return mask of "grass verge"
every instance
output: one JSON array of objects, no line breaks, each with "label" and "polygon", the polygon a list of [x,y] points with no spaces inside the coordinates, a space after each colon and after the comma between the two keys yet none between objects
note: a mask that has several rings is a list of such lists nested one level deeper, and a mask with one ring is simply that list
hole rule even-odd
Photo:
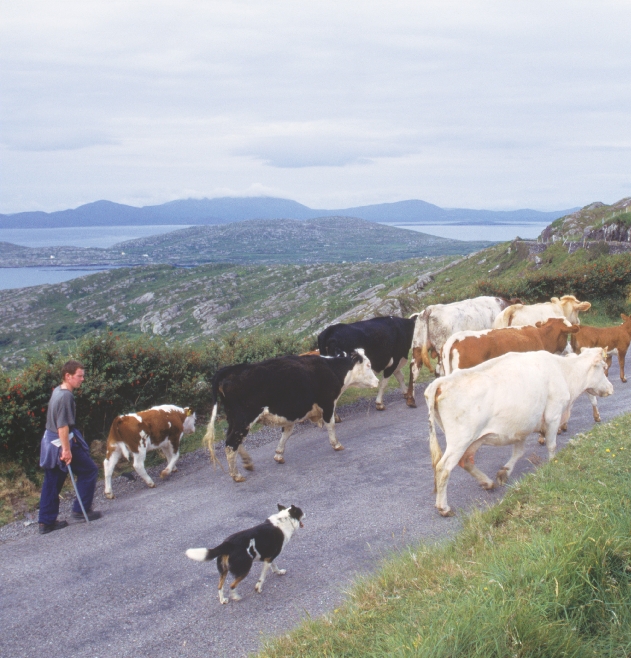
[{"label": "grass verge", "polygon": [[506,657],[557,657],[629,656],[631,646],[631,415],[625,415],[584,435],[578,435],[557,458],[510,487],[504,499],[495,507],[469,515],[455,539],[440,545],[416,545],[386,562],[377,574],[358,583],[343,606],[320,619],[305,621],[289,635],[269,642],[260,655],[266,658],[285,656],[349,656]]}]

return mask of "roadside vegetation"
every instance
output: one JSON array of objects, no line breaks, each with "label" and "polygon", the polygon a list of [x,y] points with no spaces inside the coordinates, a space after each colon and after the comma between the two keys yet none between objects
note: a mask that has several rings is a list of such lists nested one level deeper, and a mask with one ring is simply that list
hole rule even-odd
[{"label": "roadside vegetation", "polygon": [[357,583],[343,606],[320,619],[304,621],[295,631],[269,643],[260,655],[269,658],[285,656],[419,656],[435,658],[472,657],[627,657],[631,649],[631,414],[575,437],[556,459],[511,486],[502,502],[487,510],[475,512],[463,519],[463,528],[453,540],[437,545],[419,544],[386,561],[378,573]]}]

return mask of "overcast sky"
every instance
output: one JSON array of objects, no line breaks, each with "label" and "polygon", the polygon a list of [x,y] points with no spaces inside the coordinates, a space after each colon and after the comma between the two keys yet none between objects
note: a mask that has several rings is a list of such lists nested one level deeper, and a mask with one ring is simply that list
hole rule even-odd
[{"label": "overcast sky", "polygon": [[209,1],[20,0],[0,6],[0,212],[65,209],[102,198],[140,206],[181,198],[258,194],[291,198],[315,208],[336,208],[417,198],[445,207],[554,210],[631,196],[631,2],[573,0],[389,2]]}]

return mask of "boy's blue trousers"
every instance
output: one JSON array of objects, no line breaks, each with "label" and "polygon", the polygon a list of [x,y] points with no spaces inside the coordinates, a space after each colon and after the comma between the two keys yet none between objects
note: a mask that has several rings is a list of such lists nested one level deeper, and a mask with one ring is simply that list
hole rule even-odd
[{"label": "boy's blue trousers", "polygon": [[[71,439],[70,444],[72,456],[71,466],[76,482],[78,491],[86,511],[91,509],[96,484],[98,476],[98,468],[92,459],[88,451],[79,443]],[[45,469],[45,476],[41,493],[39,513],[39,522],[49,525],[56,521],[59,511],[59,496],[68,473],[63,471],[58,467],[50,469]],[[71,511],[81,513],[81,508],[76,497]]]}]

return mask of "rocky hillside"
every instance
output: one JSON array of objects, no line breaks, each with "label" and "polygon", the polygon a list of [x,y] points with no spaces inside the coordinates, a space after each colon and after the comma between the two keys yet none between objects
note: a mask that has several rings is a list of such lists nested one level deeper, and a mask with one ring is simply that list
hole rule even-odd
[{"label": "rocky hillside", "polygon": [[542,242],[554,242],[560,240],[566,242],[597,241],[620,242],[631,242],[631,197],[627,197],[611,205],[595,202],[577,211],[556,220],[542,232],[540,238]]},{"label": "rocky hillside", "polygon": [[5,368],[19,366],[32,351],[53,346],[62,347],[66,342],[95,331],[110,330],[131,333],[144,333],[187,342],[203,341],[232,332],[257,331],[290,332],[298,336],[314,335],[330,323],[390,314],[405,315],[416,310],[415,304],[432,288],[429,283],[454,257],[413,259],[388,263],[371,263],[253,266],[223,264],[184,268],[163,265],[115,269],[55,285],[0,291],[0,305],[3,310],[3,322],[0,328],[0,358]]},{"label": "rocky hillside", "polygon": [[160,235],[120,243],[109,249],[66,247],[36,248],[19,247],[8,243],[0,243],[0,264],[5,267],[56,265],[60,266],[137,265],[164,263],[186,266],[215,262],[250,263],[294,263],[353,262],[371,260],[383,262],[425,256],[466,254],[488,246],[491,242],[465,242],[443,238],[348,217],[327,217],[307,221],[289,220],[254,220],[214,226],[197,226]]}]

